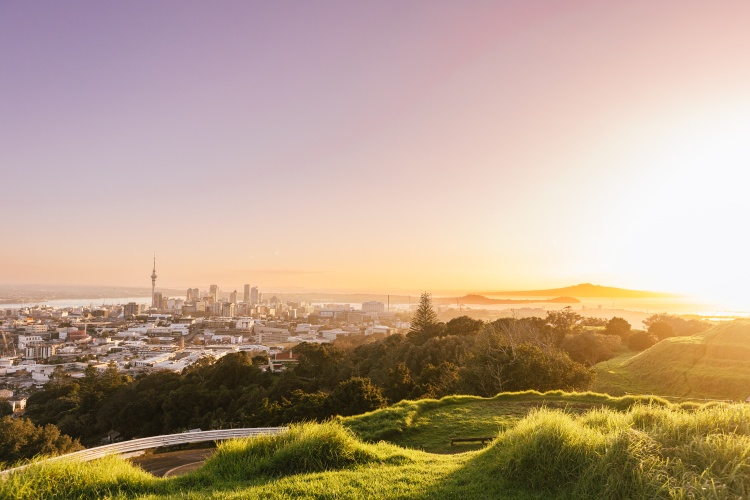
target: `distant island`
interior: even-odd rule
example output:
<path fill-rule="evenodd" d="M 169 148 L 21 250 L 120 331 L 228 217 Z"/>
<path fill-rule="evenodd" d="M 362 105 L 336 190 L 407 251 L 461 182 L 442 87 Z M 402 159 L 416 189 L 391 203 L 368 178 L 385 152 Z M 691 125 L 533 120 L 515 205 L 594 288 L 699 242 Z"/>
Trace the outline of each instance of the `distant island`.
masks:
<path fill-rule="evenodd" d="M 476 294 L 471 294 L 461 297 L 436 298 L 432 301 L 437 304 L 444 305 L 458 304 L 465 305 L 489 305 L 518 304 L 541 303 L 574 304 L 580 303 L 579 299 L 568 296 L 562 296 L 550 299 L 494 299 Z"/>
<path fill-rule="evenodd" d="M 514 291 L 480 292 L 482 295 L 497 296 L 524 297 L 560 297 L 565 296 L 581 298 L 623 298 L 644 299 L 667 298 L 679 298 L 679 295 L 666 293 L 634 290 L 590 284 L 586 283 L 562 288 L 538 290 Z"/>

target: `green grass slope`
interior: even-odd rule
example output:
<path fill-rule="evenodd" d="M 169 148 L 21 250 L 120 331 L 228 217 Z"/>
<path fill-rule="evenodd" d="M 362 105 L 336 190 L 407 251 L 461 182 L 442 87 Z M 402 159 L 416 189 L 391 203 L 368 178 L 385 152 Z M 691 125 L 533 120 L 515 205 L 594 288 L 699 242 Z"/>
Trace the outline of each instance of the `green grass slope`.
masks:
<path fill-rule="evenodd" d="M 581 412 L 538 407 L 508 424 L 487 448 L 456 454 L 432 454 L 383 442 L 369 443 L 357 437 L 354 427 L 371 430 L 402 425 L 403 419 L 387 417 L 382 410 L 349 420 L 328 423 L 295 425 L 288 434 L 252 439 L 232 440 L 219 445 L 217 453 L 196 471 L 181 477 L 162 479 L 153 477 L 122 460 L 112 457 L 89 463 L 41 463 L 0 481 L 0 498 L 16 499 L 121 498 L 167 499 L 188 498 L 240 499 L 245 498 L 361 498 L 440 499 L 645 498 L 746 498 L 750 497 L 750 404 L 675 405 L 659 400 L 646 405 L 634 398 L 614 398 L 593 394 L 573 394 L 569 399 L 593 401 L 597 407 Z M 460 404 L 453 399 L 405 404 L 403 414 L 415 409 L 426 414 Z M 522 392 L 506 398 L 520 400 L 544 397 Z M 567 395 L 557 393 L 554 397 L 565 399 Z"/>
<path fill-rule="evenodd" d="M 737 320 L 721 324 L 695 336 L 669 338 L 638 354 L 623 355 L 596 366 L 597 378 L 594 387 L 596 391 L 617 395 L 627 393 L 657 394 L 666 396 L 744 401 L 750 394 L 750 320 Z"/>
<path fill-rule="evenodd" d="M 365 414 L 341 419 L 342 423 L 362 439 L 371 442 L 383 440 L 405 447 L 435 453 L 456 453 L 483 448 L 481 444 L 459 444 L 451 446 L 451 437 L 492 437 L 512 426 L 519 420 L 538 408 L 557 409 L 563 412 L 576 414 L 595 408 L 606 407 L 624 410 L 637 403 L 668 405 L 667 400 L 645 397 L 611 397 L 603 394 L 589 393 L 577 393 L 524 391 L 513 393 L 503 393 L 491 398 L 472 396 L 449 396 L 439 400 L 425 399 L 414 401 L 403 401 L 389 407 Z"/>

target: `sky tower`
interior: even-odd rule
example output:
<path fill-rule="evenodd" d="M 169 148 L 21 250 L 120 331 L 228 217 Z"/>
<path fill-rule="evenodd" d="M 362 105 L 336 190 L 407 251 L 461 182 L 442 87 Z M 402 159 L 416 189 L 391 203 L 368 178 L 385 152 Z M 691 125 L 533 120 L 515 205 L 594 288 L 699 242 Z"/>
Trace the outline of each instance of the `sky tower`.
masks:
<path fill-rule="evenodd" d="M 154 295 L 155 295 L 155 284 L 157 277 L 155 267 L 155 253 L 154 255 L 154 259 L 153 268 L 151 276 L 152 284 L 152 308 L 156 307 Z"/>

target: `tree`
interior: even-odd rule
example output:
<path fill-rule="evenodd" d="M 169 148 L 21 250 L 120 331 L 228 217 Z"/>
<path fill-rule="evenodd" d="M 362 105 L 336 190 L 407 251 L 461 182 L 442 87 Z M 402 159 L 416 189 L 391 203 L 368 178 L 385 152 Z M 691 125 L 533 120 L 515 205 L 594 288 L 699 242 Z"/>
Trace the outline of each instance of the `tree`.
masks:
<path fill-rule="evenodd" d="M 655 337 L 660 341 L 670 337 L 674 336 L 674 331 L 672 326 L 668 322 L 664 321 L 657 321 L 648 325 L 648 332 Z"/>
<path fill-rule="evenodd" d="M 558 311 L 548 311 L 546 320 L 552 334 L 552 338 L 555 344 L 559 346 L 567 335 L 579 333 L 583 330 L 581 322 L 583 318 L 578 314 L 574 312 L 570 306 Z"/>
<path fill-rule="evenodd" d="M 417 344 L 423 343 L 430 338 L 441 335 L 441 325 L 438 321 L 437 315 L 433 308 L 430 293 L 424 292 L 421 296 L 420 303 L 411 320 L 409 333 L 407 335 L 410 340 Z"/>
<path fill-rule="evenodd" d="M 508 343 L 506 335 L 495 331 L 490 323 L 477 337 L 477 341 L 459 372 L 464 390 L 480 396 L 492 396 L 500 392 L 533 389 L 543 391 L 555 389 L 568 390 L 584 390 L 588 388 L 593 378 L 593 372 L 582 365 L 571 360 L 568 355 L 554 348 L 546 348 L 526 342 L 515 344 Z"/>
<path fill-rule="evenodd" d="M 653 315 L 643 321 L 649 332 L 652 325 L 656 323 L 663 322 L 670 325 L 673 332 L 673 336 L 690 336 L 705 331 L 713 326 L 710 322 L 693 319 L 687 320 L 678 316 L 663 313 Z"/>
<path fill-rule="evenodd" d="M 404 362 L 400 362 L 393 368 L 389 369 L 388 376 L 384 389 L 384 393 L 391 402 L 396 402 L 409 397 L 415 389 L 415 384 L 412 379 L 410 371 Z"/>
<path fill-rule="evenodd" d="M 66 435 L 61 435 L 57 427 L 51 424 L 43 426 L 37 426 L 27 419 L 17 419 L 7 416 L 0 418 L 0 461 L 11 463 L 21 459 L 31 458 L 37 455 L 54 455 L 67 453 L 81 449 L 81 444 Z"/>
<path fill-rule="evenodd" d="M 581 321 L 581 325 L 584 326 L 599 327 L 605 327 L 608 321 L 606 319 L 593 317 L 584 317 Z"/>
<path fill-rule="evenodd" d="M 566 353 L 556 350 L 546 352 L 537 346 L 526 344 L 521 344 L 516 351 L 516 357 L 506 370 L 508 377 L 508 383 L 505 389 L 509 391 L 537 390 L 542 392 L 552 390 L 579 391 L 588 390 L 593 380 L 594 372 L 581 364 L 572 361 Z"/>
<path fill-rule="evenodd" d="M 593 333 L 589 331 L 584 332 L 566 337 L 561 346 L 565 352 L 567 352 L 571 359 L 577 362 L 588 366 L 592 366 L 600 362 L 613 358 L 613 350 L 621 344 L 620 338 L 612 335 L 605 335 Z"/>
<path fill-rule="evenodd" d="M 338 384 L 328 397 L 328 403 L 332 415 L 336 415 L 347 416 L 356 415 L 381 408 L 387 406 L 387 401 L 378 387 L 372 384 L 369 378 L 354 377 Z"/>
<path fill-rule="evenodd" d="M 301 343 L 294 348 L 298 356 L 298 365 L 293 369 L 294 374 L 302 380 L 309 381 L 309 389 L 316 390 L 319 388 L 332 389 L 341 380 L 338 375 L 344 352 L 330 344 L 323 344 Z"/>
<path fill-rule="evenodd" d="M 629 336 L 627 340 L 627 345 L 629 349 L 636 351 L 642 351 L 654 345 L 657 341 L 655 337 L 651 334 L 647 332 L 643 331 L 636 331 Z"/>
<path fill-rule="evenodd" d="M 298 389 L 292 393 L 290 399 L 282 399 L 279 411 L 283 423 L 290 423 L 314 420 L 324 420 L 330 416 L 327 402 L 328 396 L 322 392 L 308 393 Z"/>
<path fill-rule="evenodd" d="M 450 320 L 446 324 L 445 335 L 460 335 L 469 336 L 478 334 L 482 329 L 485 323 L 481 320 L 476 320 L 464 315 Z"/>
<path fill-rule="evenodd" d="M 618 317 L 614 317 L 606 323 L 605 332 L 608 335 L 616 335 L 623 339 L 627 337 L 631 329 L 631 325 L 625 319 Z"/>
<path fill-rule="evenodd" d="M 440 398 L 455 393 L 459 380 L 459 368 L 455 364 L 446 361 L 438 365 L 428 364 L 422 372 L 420 379 L 420 384 L 422 388 L 422 397 Z"/>
<path fill-rule="evenodd" d="M 503 343 L 508 345 L 512 350 L 515 346 L 525 343 L 539 346 L 545 349 L 551 348 L 553 343 L 549 339 L 549 328 L 545 320 L 537 317 L 525 318 L 518 318 L 514 317 L 500 318 L 491 323 L 492 328 L 503 338 Z"/>
<path fill-rule="evenodd" d="M 11 404 L 11 403 L 6 400 L 0 400 L 0 417 L 9 416 L 13 414 L 13 408 Z"/>

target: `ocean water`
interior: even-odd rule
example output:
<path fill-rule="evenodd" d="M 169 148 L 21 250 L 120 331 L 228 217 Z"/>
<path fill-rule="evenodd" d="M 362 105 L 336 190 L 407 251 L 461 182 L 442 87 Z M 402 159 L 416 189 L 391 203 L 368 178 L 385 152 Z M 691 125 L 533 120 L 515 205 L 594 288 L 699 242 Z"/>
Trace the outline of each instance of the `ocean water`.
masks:
<path fill-rule="evenodd" d="M 130 302 L 134 302 L 140 304 L 150 304 L 152 299 L 149 297 L 128 297 L 124 298 L 99 298 L 77 299 L 67 299 L 53 300 L 41 302 L 33 302 L 10 304 L 0 304 L 0 309 L 16 309 L 35 306 L 44 306 L 60 308 L 73 308 L 85 306 L 90 306 L 97 307 L 102 305 L 125 304 Z"/>

